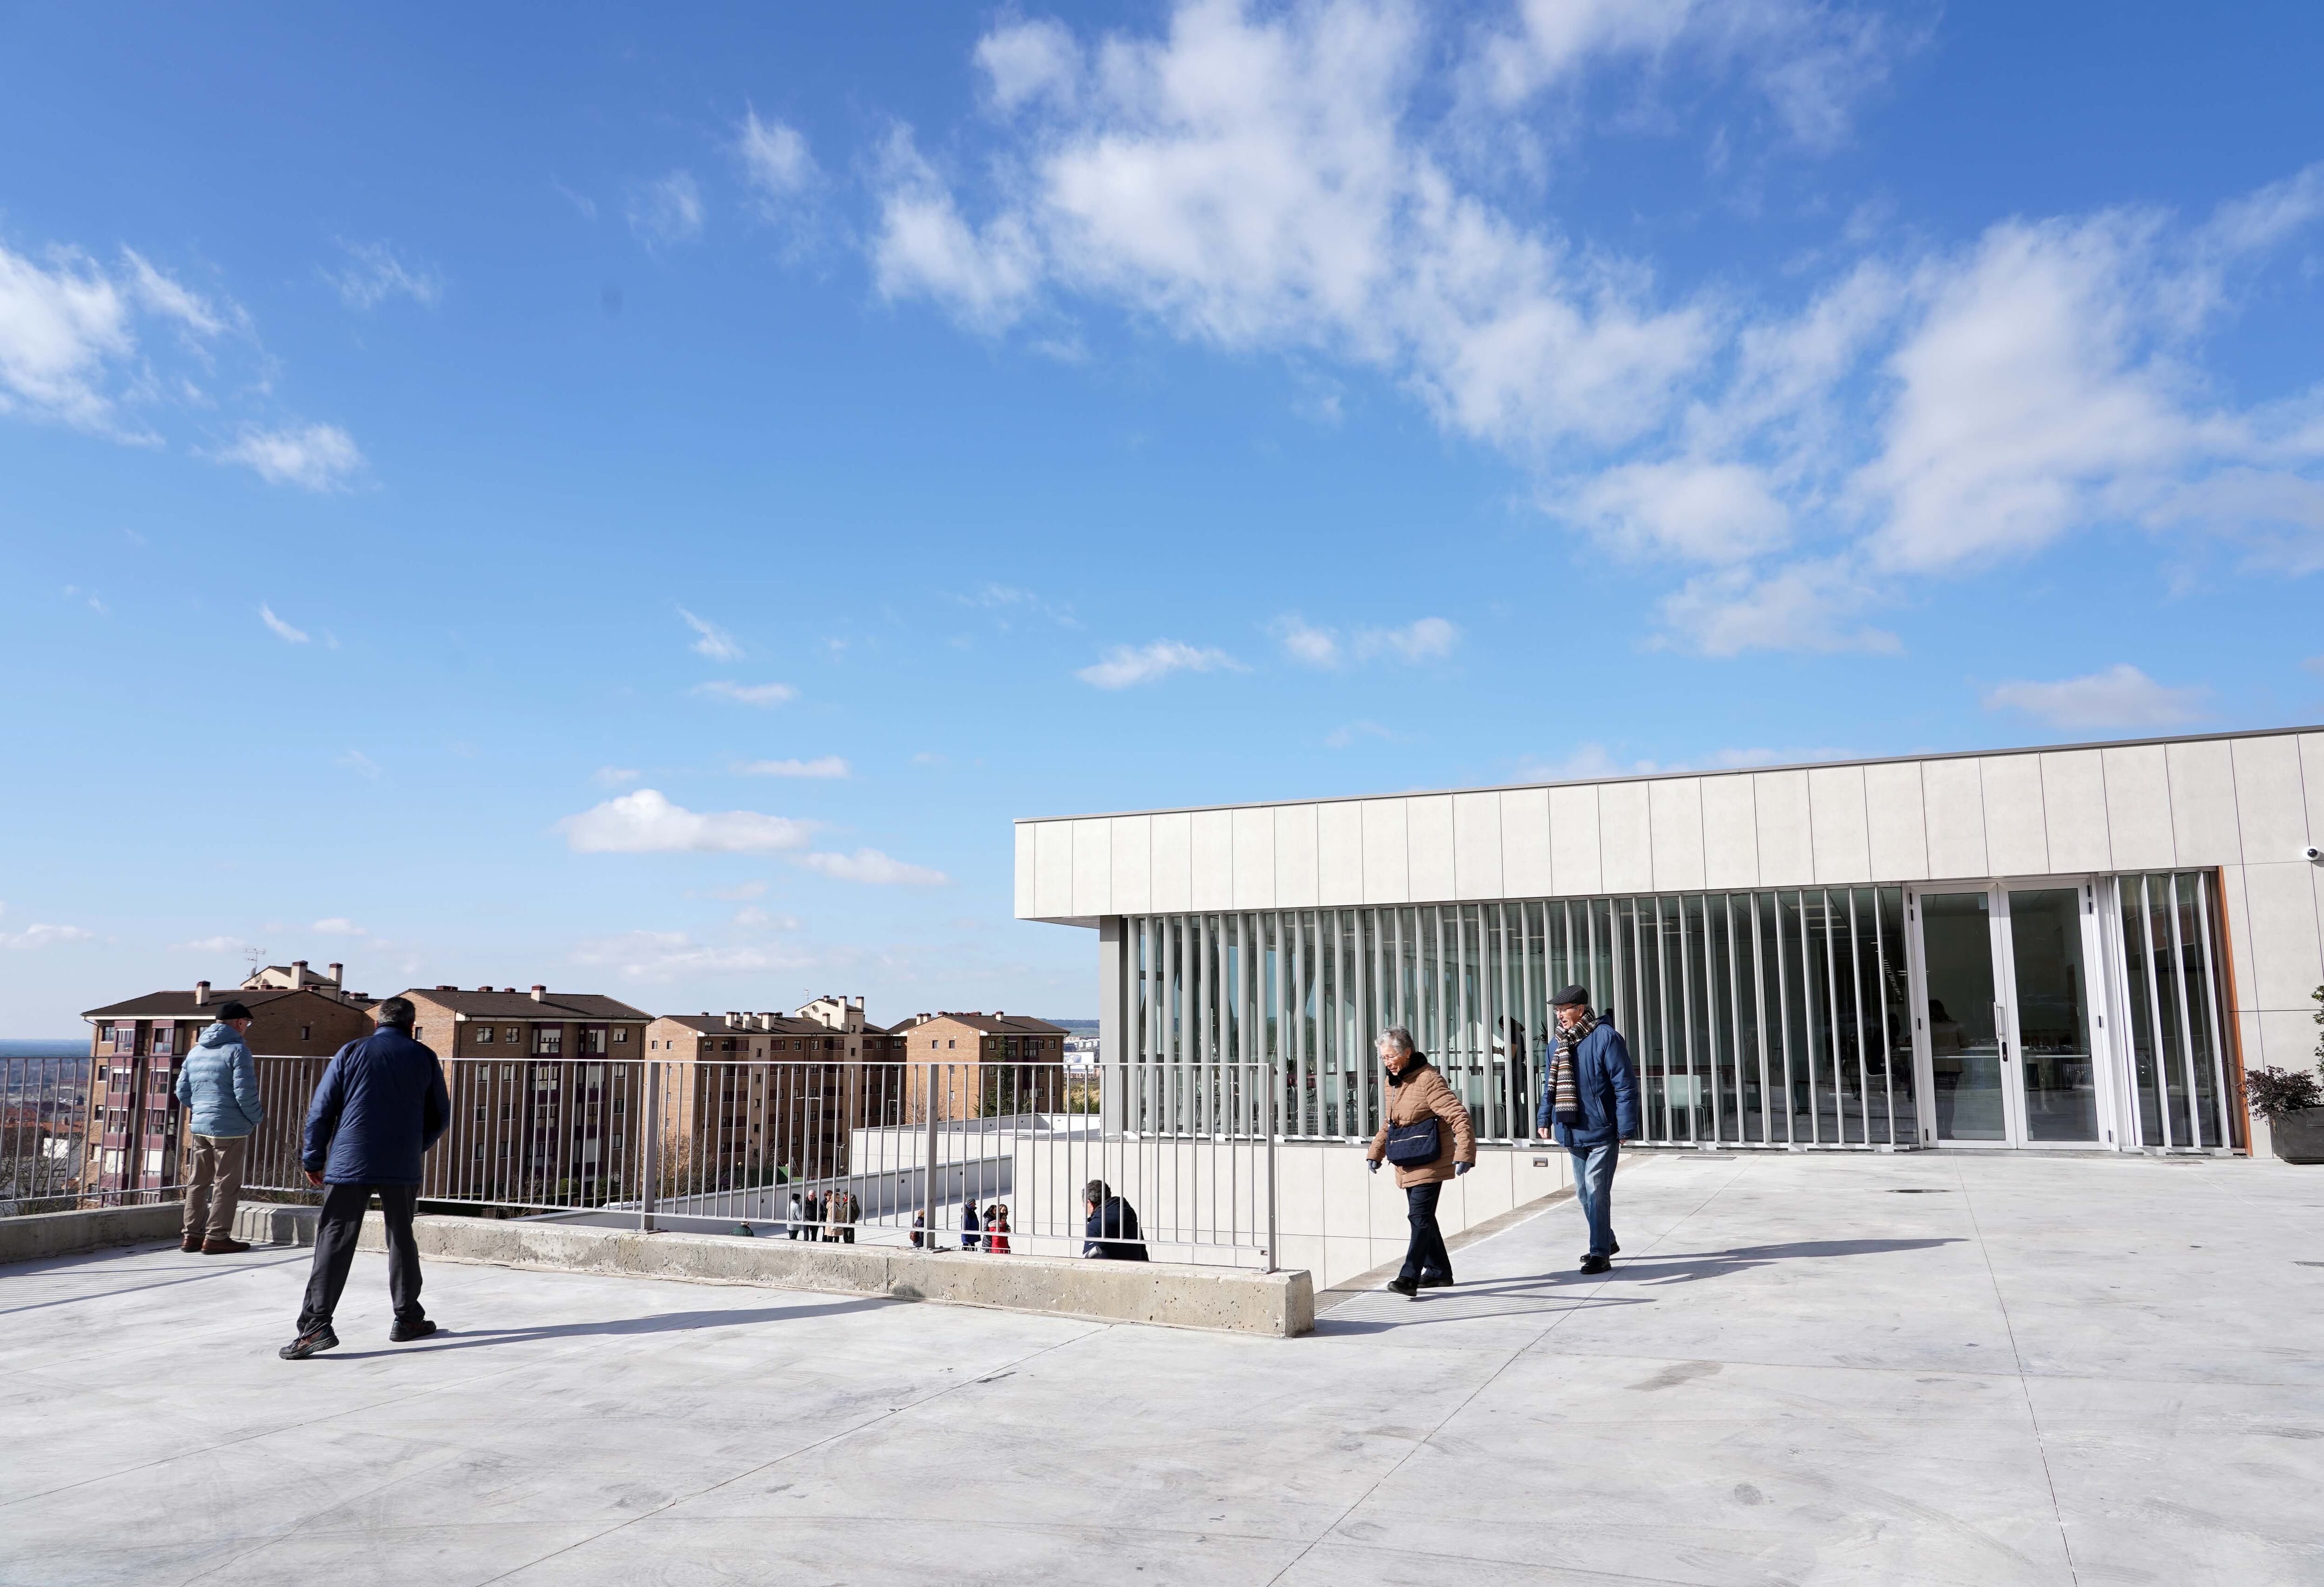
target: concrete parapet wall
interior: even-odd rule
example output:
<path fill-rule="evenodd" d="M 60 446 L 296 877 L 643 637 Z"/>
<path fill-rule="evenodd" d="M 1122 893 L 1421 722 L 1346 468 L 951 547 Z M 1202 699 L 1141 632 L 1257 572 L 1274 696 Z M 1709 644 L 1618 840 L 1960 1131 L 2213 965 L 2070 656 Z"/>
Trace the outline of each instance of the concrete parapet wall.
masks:
<path fill-rule="evenodd" d="M 0 1220 L 0 1265 L 127 1245 L 177 1240 L 184 1220 L 183 1202 L 163 1203 L 13 1216 Z"/>
<path fill-rule="evenodd" d="M 1314 1315 L 1314 1287 L 1305 1270 L 1272 1273 L 1187 1265 L 924 1252 L 908 1248 L 770 1241 L 743 1237 L 612 1230 L 536 1222 L 425 1216 L 415 1219 L 415 1235 L 423 1257 L 546 1269 L 740 1284 L 921 1300 L 1126 1322 L 1290 1337 L 1311 1331 Z M 238 1237 L 311 1245 L 316 1212 L 298 1207 L 244 1208 L 243 1213 L 266 1213 L 268 1225 L 237 1223 Z M 367 1217 L 361 1242 L 365 1250 L 384 1250 L 384 1221 L 374 1212 Z"/>
<path fill-rule="evenodd" d="M 244 1202 L 238 1205 L 233 1229 L 234 1238 L 256 1245 L 275 1246 L 312 1246 L 319 1209 L 310 1205 Z"/>

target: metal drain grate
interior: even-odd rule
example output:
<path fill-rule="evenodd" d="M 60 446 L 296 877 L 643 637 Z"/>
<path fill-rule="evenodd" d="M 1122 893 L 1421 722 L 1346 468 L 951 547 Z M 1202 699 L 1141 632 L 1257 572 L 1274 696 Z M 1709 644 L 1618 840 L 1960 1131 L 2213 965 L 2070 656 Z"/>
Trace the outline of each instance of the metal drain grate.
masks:
<path fill-rule="evenodd" d="M 1912 1195 L 1938 1194 L 1952 1194 L 1949 1189 L 1928 1187 L 1891 1188 L 1889 1194 Z"/>

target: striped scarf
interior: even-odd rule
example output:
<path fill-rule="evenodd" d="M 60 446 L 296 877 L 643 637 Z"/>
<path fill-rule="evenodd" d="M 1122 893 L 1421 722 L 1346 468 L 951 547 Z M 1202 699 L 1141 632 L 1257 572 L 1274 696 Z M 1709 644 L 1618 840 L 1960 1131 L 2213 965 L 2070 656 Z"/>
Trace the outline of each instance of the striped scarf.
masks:
<path fill-rule="evenodd" d="M 1576 1054 L 1580 1042 L 1596 1028 L 1598 1021 L 1593 1012 L 1585 1006 L 1580 1018 L 1571 1027 L 1561 1029 L 1557 1033 L 1551 1069 L 1553 1115 L 1557 1121 L 1570 1124 L 1579 1123 L 1584 1116 L 1579 1094 Z"/>

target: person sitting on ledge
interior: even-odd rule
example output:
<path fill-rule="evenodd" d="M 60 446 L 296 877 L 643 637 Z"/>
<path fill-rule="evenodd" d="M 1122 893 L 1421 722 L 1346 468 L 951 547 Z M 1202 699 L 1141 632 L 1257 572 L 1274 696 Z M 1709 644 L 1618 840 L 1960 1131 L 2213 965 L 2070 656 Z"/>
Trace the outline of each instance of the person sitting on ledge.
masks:
<path fill-rule="evenodd" d="M 1135 1209 L 1102 1180 L 1093 1180 L 1085 1186 L 1085 1241 L 1083 1255 L 1087 1258 L 1144 1261 L 1149 1259 Z"/>

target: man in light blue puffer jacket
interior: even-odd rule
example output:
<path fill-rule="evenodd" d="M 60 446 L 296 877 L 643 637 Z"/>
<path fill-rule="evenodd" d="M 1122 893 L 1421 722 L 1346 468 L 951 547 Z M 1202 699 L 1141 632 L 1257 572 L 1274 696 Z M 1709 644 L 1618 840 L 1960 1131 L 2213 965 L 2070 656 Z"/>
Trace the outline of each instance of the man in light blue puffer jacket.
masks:
<path fill-rule="evenodd" d="M 231 1000 L 219 1010 L 217 1021 L 205 1028 L 180 1072 L 175 1094 L 189 1112 L 192 1135 L 191 1162 L 185 1178 L 185 1210 L 180 1249 L 208 1254 L 228 1254 L 249 1250 L 248 1243 L 235 1240 L 232 1233 L 250 1139 L 264 1117 L 254 1058 L 243 1037 L 253 1020 L 246 1005 Z"/>

